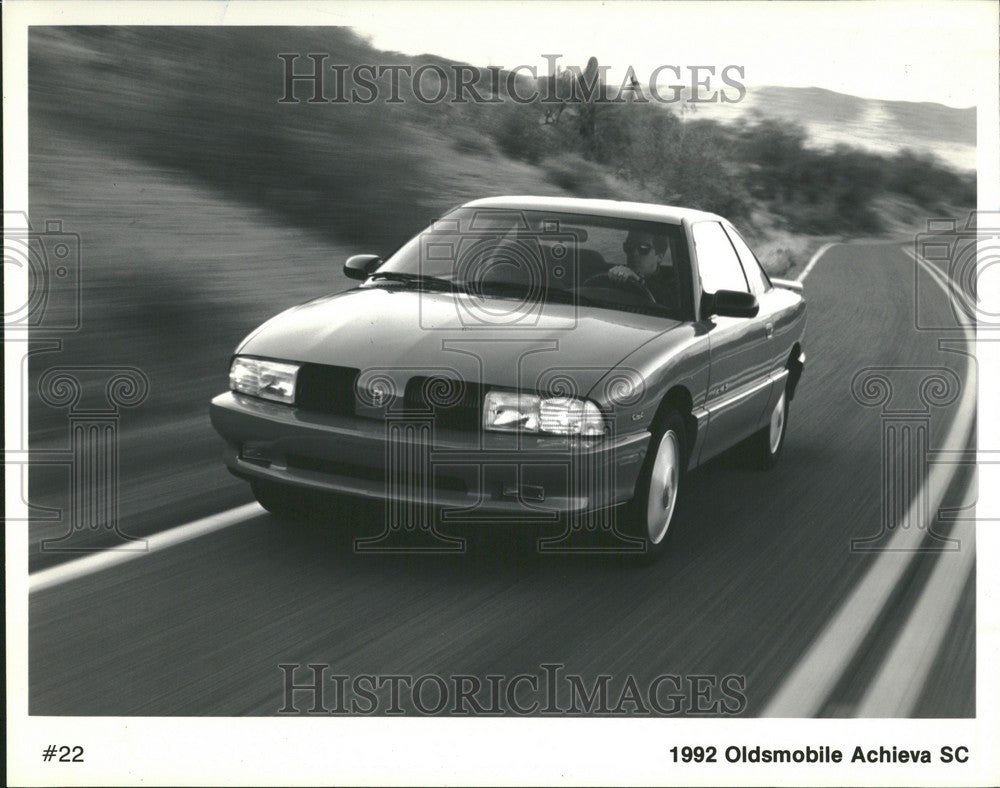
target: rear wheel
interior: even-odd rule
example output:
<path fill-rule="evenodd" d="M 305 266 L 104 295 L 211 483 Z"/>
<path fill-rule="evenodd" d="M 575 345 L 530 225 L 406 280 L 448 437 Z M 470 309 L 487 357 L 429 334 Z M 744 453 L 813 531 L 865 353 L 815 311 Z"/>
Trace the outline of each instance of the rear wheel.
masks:
<path fill-rule="evenodd" d="M 629 535 L 641 540 L 644 548 L 640 560 L 651 561 L 657 558 L 664 552 L 672 534 L 678 500 L 683 482 L 686 459 L 686 436 L 683 418 L 676 412 L 670 412 L 663 421 L 659 429 L 654 432 L 638 485 L 636 495 L 630 506 L 629 519 Z"/>

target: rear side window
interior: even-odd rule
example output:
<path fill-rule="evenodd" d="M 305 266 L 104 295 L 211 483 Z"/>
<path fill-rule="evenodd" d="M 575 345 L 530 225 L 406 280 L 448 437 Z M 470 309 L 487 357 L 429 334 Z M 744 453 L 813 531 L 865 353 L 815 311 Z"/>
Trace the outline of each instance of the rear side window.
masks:
<path fill-rule="evenodd" d="M 694 224 L 692 229 L 702 286 L 704 293 L 715 293 L 722 289 L 749 293 L 750 289 L 742 267 L 732 244 L 720 223 L 707 221 Z"/>
<path fill-rule="evenodd" d="M 754 292 L 763 293 L 771 288 L 771 283 L 765 271 L 750 248 L 739 233 L 733 227 L 724 227 L 737 253 Z"/>

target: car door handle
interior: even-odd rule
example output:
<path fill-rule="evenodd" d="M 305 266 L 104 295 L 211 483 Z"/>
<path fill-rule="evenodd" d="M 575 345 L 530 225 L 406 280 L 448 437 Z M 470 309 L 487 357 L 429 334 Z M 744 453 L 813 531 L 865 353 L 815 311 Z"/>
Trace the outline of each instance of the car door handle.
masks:
<path fill-rule="evenodd" d="M 764 327 L 765 329 L 766 337 L 769 339 L 773 337 L 774 327 L 773 323 L 766 323 Z"/>

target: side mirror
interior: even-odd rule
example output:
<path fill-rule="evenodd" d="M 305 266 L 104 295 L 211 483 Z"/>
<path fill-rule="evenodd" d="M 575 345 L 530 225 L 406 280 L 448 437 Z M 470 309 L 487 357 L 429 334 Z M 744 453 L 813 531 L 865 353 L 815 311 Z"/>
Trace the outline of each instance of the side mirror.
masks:
<path fill-rule="evenodd" d="M 771 278 L 770 281 L 773 286 L 798 292 L 804 292 L 804 287 L 802 282 L 795 280 L 790 280 L 778 278 Z"/>
<path fill-rule="evenodd" d="M 383 261 L 378 255 L 366 254 L 362 254 L 349 257 L 344 264 L 343 271 L 346 276 L 351 279 L 362 280 L 366 279 Z"/>
<path fill-rule="evenodd" d="M 714 314 L 726 317 L 738 317 L 753 318 L 759 313 L 759 305 L 755 295 L 746 292 L 725 290 L 720 290 L 713 294 L 704 294 L 702 298 L 702 318 L 706 318 Z"/>

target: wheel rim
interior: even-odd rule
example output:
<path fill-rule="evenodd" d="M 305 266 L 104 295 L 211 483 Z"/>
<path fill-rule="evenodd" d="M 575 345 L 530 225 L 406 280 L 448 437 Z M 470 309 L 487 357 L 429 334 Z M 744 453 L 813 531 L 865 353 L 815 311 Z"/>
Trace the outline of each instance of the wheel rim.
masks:
<path fill-rule="evenodd" d="M 771 415 L 770 421 L 769 440 L 769 448 L 772 455 L 778 452 L 782 438 L 783 431 L 785 423 L 786 409 L 786 400 L 785 393 L 783 392 Z"/>
<path fill-rule="evenodd" d="M 663 436 L 658 447 L 650 479 L 647 513 L 647 530 L 649 541 L 654 544 L 660 543 L 666 535 L 669 528 L 676 502 L 680 472 L 680 444 L 677 434 L 672 430 L 668 430 Z"/>

